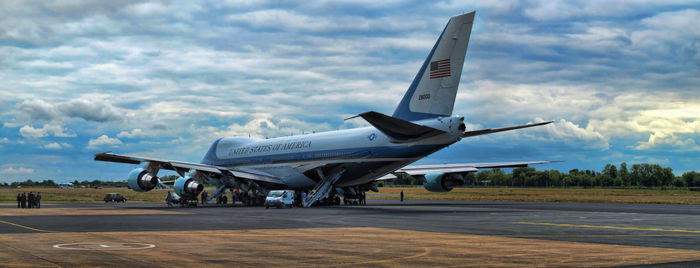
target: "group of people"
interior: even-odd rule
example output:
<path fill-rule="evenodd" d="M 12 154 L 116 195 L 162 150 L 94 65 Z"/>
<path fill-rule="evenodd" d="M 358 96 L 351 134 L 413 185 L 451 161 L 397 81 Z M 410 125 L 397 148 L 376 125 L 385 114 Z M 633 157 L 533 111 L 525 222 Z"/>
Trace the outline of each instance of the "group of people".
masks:
<path fill-rule="evenodd" d="M 29 194 L 22 192 L 17 195 L 18 208 L 40 208 L 41 206 L 41 200 L 42 196 L 40 192 L 37 192 L 37 194 L 32 193 L 34 192 L 29 192 Z"/>

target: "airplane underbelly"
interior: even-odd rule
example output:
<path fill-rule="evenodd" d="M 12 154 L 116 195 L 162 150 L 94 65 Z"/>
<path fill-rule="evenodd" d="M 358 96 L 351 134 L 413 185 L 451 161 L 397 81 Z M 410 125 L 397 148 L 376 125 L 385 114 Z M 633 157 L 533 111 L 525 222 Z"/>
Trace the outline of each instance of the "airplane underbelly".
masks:
<path fill-rule="evenodd" d="M 387 162 L 359 163 L 347 166 L 346 170 L 336 184 L 336 186 L 340 187 L 353 186 L 370 182 L 388 173 L 414 162 L 416 160 L 403 160 L 405 161 Z"/>

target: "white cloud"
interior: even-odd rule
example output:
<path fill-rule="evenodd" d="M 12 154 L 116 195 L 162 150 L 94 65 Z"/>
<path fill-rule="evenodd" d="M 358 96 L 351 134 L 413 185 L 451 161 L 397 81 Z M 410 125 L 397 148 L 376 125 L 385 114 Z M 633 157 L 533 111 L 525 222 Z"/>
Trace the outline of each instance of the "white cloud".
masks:
<path fill-rule="evenodd" d="M 44 148 L 47 149 L 60 149 L 61 147 L 62 146 L 58 143 L 56 142 L 52 142 L 54 143 L 51 143 L 44 145 Z"/>
<path fill-rule="evenodd" d="M 297 135 L 303 133 L 307 133 L 326 131 L 331 130 L 331 128 L 327 123 L 320 124 L 316 124 L 295 120 L 286 119 L 278 120 L 276 123 L 269 119 L 265 118 L 256 118 L 243 125 L 237 124 L 233 124 L 222 130 L 216 131 L 215 134 L 220 137 L 229 136 L 247 136 L 263 138 L 265 137 L 272 138 L 282 136 Z"/>
<path fill-rule="evenodd" d="M 41 99 L 33 99 L 31 100 L 26 100 L 21 103 L 17 106 L 17 110 L 27 114 L 30 118 L 34 119 L 45 120 L 51 120 L 55 118 L 59 115 L 59 111 L 55 107 L 54 105 L 45 101 Z"/>
<path fill-rule="evenodd" d="M 530 18 L 536 20 L 561 20 L 584 17 L 611 17 L 622 16 L 641 13 L 645 11 L 650 12 L 663 6 L 679 6 L 691 4 L 688 1 L 668 0 L 621 1 L 588 0 L 537 0 L 533 1 L 528 1 L 524 10 L 524 14 Z M 698 1 L 689 1 L 693 3 Z"/>
<path fill-rule="evenodd" d="M 504 12 L 512 9 L 518 7 L 520 1 L 511 0 L 493 1 L 475 1 L 453 0 L 446 1 L 435 1 L 435 7 L 446 10 L 454 12 L 459 11 L 468 12 L 472 10 L 477 10 L 477 15 L 479 15 L 483 9 L 490 11 L 500 12 Z"/>
<path fill-rule="evenodd" d="M 78 98 L 65 102 L 57 102 L 53 103 L 40 99 L 26 100 L 17 105 L 18 120 L 25 121 L 37 120 L 52 121 L 59 121 L 68 118 L 81 118 L 90 121 L 103 122 L 113 120 L 120 120 L 122 117 L 122 113 L 110 103 L 103 100 L 95 99 L 88 99 Z"/>
<path fill-rule="evenodd" d="M 641 150 L 645 150 L 662 147 L 670 147 L 676 150 L 681 151 L 700 151 L 700 147 L 696 144 L 695 140 L 689 137 L 683 139 L 681 136 L 673 134 L 667 134 L 661 131 L 655 132 L 650 135 L 648 141 L 640 141 L 634 149 Z"/>
<path fill-rule="evenodd" d="M 11 166 L 0 170 L 0 174 L 30 174 L 34 173 L 34 169 L 21 167 L 13 167 Z"/>
<path fill-rule="evenodd" d="M 146 137 L 145 133 L 142 129 L 136 128 L 129 132 L 125 131 L 121 131 L 117 136 L 117 137 L 122 138 L 126 137 L 127 138 L 131 138 Z"/>
<path fill-rule="evenodd" d="M 600 133 L 586 128 L 582 128 L 578 125 L 561 118 L 558 122 L 544 126 L 552 139 L 555 140 L 560 139 L 565 142 L 573 141 L 585 148 L 606 150 L 610 147 L 610 146 L 606 137 Z M 540 119 L 539 121 L 544 121 Z"/>
<path fill-rule="evenodd" d="M 315 32 L 324 32 L 348 30 L 354 31 L 379 30 L 405 30 L 418 28 L 423 26 L 423 23 L 406 18 L 398 22 L 395 18 L 375 18 L 371 19 L 367 18 L 351 16 L 309 16 L 298 12 L 280 9 L 268 9 L 230 15 L 227 21 L 242 23 L 253 27 L 262 28 L 284 29 Z"/>
<path fill-rule="evenodd" d="M 161 15 L 167 13 L 169 8 L 158 2 L 146 2 L 144 3 L 140 3 L 131 5 L 124 9 L 128 12 L 135 14 L 139 16 L 144 16 Z"/>
<path fill-rule="evenodd" d="M 117 145 L 121 145 L 122 143 L 119 139 L 115 138 L 110 138 L 106 135 L 103 135 L 95 139 L 90 139 L 87 147 L 92 149 L 105 146 L 109 146 L 114 147 Z"/>
<path fill-rule="evenodd" d="M 661 93 L 641 93 L 623 94 L 616 97 L 607 104 L 599 109 L 591 111 L 591 118 L 588 125 L 590 129 L 604 133 L 612 137 L 626 137 L 633 133 L 648 134 L 648 140 L 637 142 L 636 150 L 645 150 L 657 148 L 667 148 L 680 151 L 691 151 L 700 150 L 700 148 L 692 137 L 697 137 L 700 132 L 700 109 L 699 100 L 695 101 L 686 97 L 671 93 L 659 92 Z"/>
<path fill-rule="evenodd" d="M 31 126 L 27 125 L 23 126 L 19 131 L 22 136 L 28 138 L 35 138 L 33 139 L 39 138 L 46 137 L 50 135 L 56 137 L 75 137 L 78 135 L 74 134 L 65 133 L 65 129 L 61 125 L 51 124 L 45 124 L 40 128 L 35 128 Z"/>
<path fill-rule="evenodd" d="M 670 164 L 670 162 L 669 160 L 664 158 L 662 159 L 657 158 L 653 157 L 649 157 L 646 161 L 647 163 L 651 163 L 658 164 L 666 165 Z"/>
<path fill-rule="evenodd" d="M 122 115 L 117 108 L 116 108 L 109 103 L 101 100 L 74 99 L 68 102 L 58 104 L 58 109 L 62 111 L 66 115 L 70 117 L 75 117 L 90 121 L 102 122 L 121 119 Z"/>
<path fill-rule="evenodd" d="M 47 144 L 43 146 L 43 148 L 48 149 L 55 149 L 70 148 L 71 146 L 71 145 L 67 143 L 63 143 L 53 142 L 48 144 Z"/>

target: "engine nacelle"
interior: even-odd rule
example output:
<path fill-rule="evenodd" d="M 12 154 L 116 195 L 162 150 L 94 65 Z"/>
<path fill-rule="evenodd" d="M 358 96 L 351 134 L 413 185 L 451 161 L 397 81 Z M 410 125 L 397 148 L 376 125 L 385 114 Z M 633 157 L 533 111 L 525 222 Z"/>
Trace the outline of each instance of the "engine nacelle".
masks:
<path fill-rule="evenodd" d="M 151 174 L 146 170 L 142 168 L 136 168 L 129 173 L 127 182 L 130 188 L 135 191 L 140 192 L 144 192 L 149 191 L 155 188 L 159 181 L 157 177 Z"/>
<path fill-rule="evenodd" d="M 426 174 L 425 177 L 426 180 L 424 184 L 424 188 L 429 191 L 434 192 L 447 192 L 451 191 L 455 187 L 464 185 L 464 180 L 460 175 L 456 174 L 450 174 L 439 173 L 435 174 Z"/>
<path fill-rule="evenodd" d="M 174 185 L 175 192 L 179 195 L 197 195 L 204 190 L 204 186 L 196 182 L 193 178 L 187 177 L 182 177 L 175 180 Z"/>

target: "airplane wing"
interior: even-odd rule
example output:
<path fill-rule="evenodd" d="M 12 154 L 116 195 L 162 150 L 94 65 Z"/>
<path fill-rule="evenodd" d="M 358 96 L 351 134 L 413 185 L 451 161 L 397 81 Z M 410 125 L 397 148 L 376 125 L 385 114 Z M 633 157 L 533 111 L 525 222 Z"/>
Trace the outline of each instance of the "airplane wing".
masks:
<path fill-rule="evenodd" d="M 145 162 L 158 164 L 161 169 L 172 170 L 177 172 L 182 176 L 187 172 L 193 170 L 199 171 L 213 177 L 224 176 L 231 176 L 248 179 L 252 180 L 278 184 L 285 184 L 279 177 L 261 171 L 249 169 L 244 170 L 196 163 L 169 160 L 165 160 L 154 158 L 130 155 L 115 154 L 108 152 L 96 153 L 94 160 L 100 161 L 113 162 L 132 164 L 141 164 Z"/>
<path fill-rule="evenodd" d="M 551 163 L 560 161 L 527 161 L 525 162 L 506 162 L 484 163 L 475 163 L 453 164 L 422 165 L 407 166 L 392 172 L 395 173 L 405 173 L 413 176 L 416 175 L 422 175 L 434 173 L 461 173 L 476 172 L 480 169 L 489 168 L 505 168 L 526 167 L 529 165 Z M 387 180 L 394 179 L 397 177 L 392 174 L 388 174 L 376 180 Z"/>

